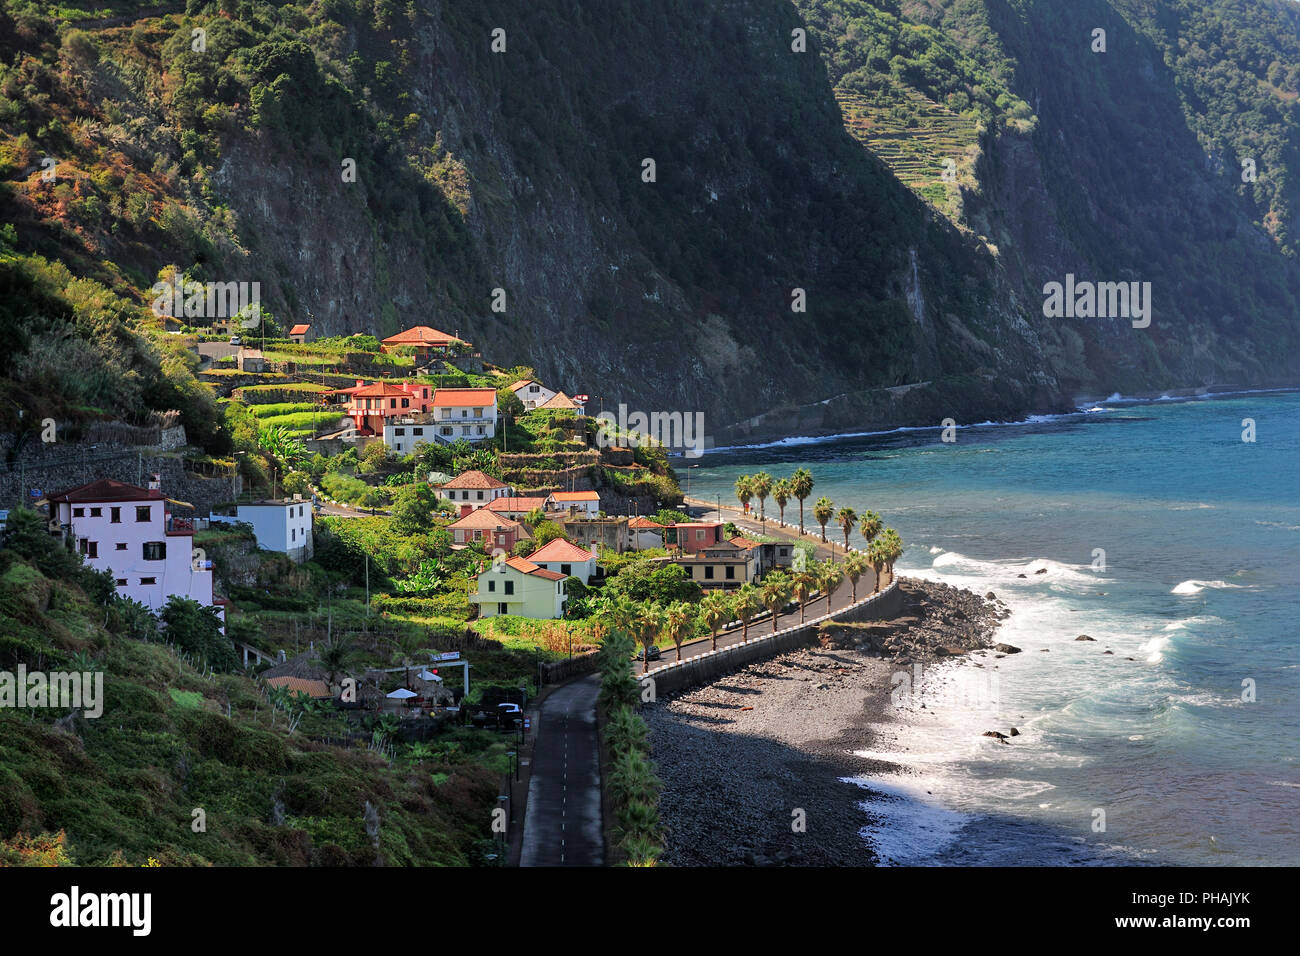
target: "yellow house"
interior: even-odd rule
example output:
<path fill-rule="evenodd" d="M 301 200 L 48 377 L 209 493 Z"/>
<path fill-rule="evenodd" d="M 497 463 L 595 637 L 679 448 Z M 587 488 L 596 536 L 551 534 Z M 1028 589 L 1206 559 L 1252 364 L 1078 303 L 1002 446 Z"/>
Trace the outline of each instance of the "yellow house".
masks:
<path fill-rule="evenodd" d="M 566 576 L 558 572 L 549 570 L 520 557 L 513 557 L 503 561 L 495 562 L 477 576 L 477 591 L 469 594 L 469 602 L 478 604 L 481 618 L 508 614 L 538 619 L 557 619 L 562 617 L 567 595 L 564 584 Z"/>

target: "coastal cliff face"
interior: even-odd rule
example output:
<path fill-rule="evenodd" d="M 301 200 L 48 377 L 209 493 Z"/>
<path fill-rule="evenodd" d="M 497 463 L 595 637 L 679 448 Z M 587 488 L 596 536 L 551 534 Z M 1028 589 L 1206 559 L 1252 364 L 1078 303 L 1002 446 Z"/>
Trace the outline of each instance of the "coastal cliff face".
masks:
<path fill-rule="evenodd" d="M 0 47 L 10 59 L 41 48 L 50 66 L 39 80 L 60 88 L 81 125 L 58 152 L 95 182 L 94 165 L 120 165 L 153 206 L 120 201 L 93 215 L 74 199 L 56 210 L 34 176 L 41 142 L 9 150 L 19 248 L 51 255 L 143 301 L 156 270 L 174 262 L 201 278 L 256 280 L 280 323 L 310 321 L 319 333 L 387 333 L 418 323 L 462 334 L 496 364 L 528 363 L 555 385 L 647 411 L 704 411 L 707 433 L 721 443 L 803 432 L 1007 418 L 1068 407 L 1075 394 L 1300 378 L 1295 325 L 1300 273 L 1285 234 L 1287 185 L 1265 201 L 1241 193 L 1221 167 L 1228 148 L 1196 122 L 1213 76 L 1189 95 L 1186 66 L 1173 60 L 1183 22 L 1119 0 L 1059 4 L 1026 0 L 706 0 L 373 3 L 335 1 L 317 4 L 191 4 L 168 15 L 61 24 L 23 10 Z M 1042 286 L 1070 275 L 1094 281 L 1152 282 L 1152 320 L 1044 318 Z M 881 134 L 904 107 L 947 123 L 954 139 L 934 153 L 911 121 Z M 959 179 L 941 186 L 945 149 L 958 156 Z M 1090 30 L 1107 26 L 1108 53 L 1090 52 Z M 205 52 L 190 48 L 193 29 L 207 30 Z M 809 31 L 806 53 L 791 48 L 800 29 Z M 1284 176 L 1285 141 L 1271 173 Z"/>

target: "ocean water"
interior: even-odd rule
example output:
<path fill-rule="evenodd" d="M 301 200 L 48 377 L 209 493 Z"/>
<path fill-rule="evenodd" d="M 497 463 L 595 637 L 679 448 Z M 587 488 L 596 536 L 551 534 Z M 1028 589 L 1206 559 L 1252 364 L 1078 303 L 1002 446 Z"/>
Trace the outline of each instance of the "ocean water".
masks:
<path fill-rule="evenodd" d="M 999 595 L 1013 611 L 998 638 L 1023 650 L 998 660 L 989 654 L 908 674 L 895 692 L 897 721 L 880 725 L 869 753 L 901 765 L 903 773 L 860 779 L 870 810 L 881 822 L 864 833 L 887 861 L 907 865 L 1280 865 L 1300 862 L 1300 393 L 1267 391 L 1213 399 L 1130 402 L 1117 397 L 1071 415 L 960 429 L 951 444 L 935 428 L 717 450 L 691 464 L 691 495 L 734 502 L 735 477 L 760 470 L 782 477 L 802 465 L 815 475 L 813 496 L 879 513 L 907 544 L 900 572 Z M 1007 745 L 981 734 L 1019 730 Z M 1243 441 L 1244 418 L 1255 421 L 1255 442 Z"/>

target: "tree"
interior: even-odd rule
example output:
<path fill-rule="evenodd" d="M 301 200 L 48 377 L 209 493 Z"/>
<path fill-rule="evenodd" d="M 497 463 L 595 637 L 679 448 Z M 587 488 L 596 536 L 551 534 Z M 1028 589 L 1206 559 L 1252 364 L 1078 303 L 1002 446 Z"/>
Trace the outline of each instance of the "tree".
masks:
<path fill-rule="evenodd" d="M 784 527 L 784 510 L 792 493 L 788 479 L 781 478 L 774 482 L 772 490 L 772 496 L 778 505 L 779 511 L 779 520 L 782 527 Z"/>
<path fill-rule="evenodd" d="M 543 521 L 534 528 L 533 536 L 538 549 L 553 540 L 558 539 L 569 540 L 560 524 L 552 521 Z"/>
<path fill-rule="evenodd" d="M 664 610 L 658 605 L 648 605 L 640 610 L 634 620 L 633 627 L 636 638 L 643 648 L 643 673 L 648 672 L 649 651 L 655 644 L 666 623 Z"/>
<path fill-rule="evenodd" d="M 216 608 L 202 606 L 196 601 L 173 594 L 162 610 L 161 617 L 166 627 L 166 637 L 186 652 L 197 655 L 204 666 L 210 666 L 219 671 L 231 671 L 236 669 L 238 662 L 233 645 L 221 632 L 221 621 Z"/>
<path fill-rule="evenodd" d="M 856 590 L 859 580 L 869 569 L 867 556 L 856 550 L 847 554 L 842 566 L 844 572 L 851 582 L 852 590 L 852 601 L 856 603 Z"/>
<path fill-rule="evenodd" d="M 891 581 L 894 579 L 893 567 L 895 562 L 904 554 L 904 546 L 901 538 L 893 528 L 887 528 L 878 539 L 882 549 L 882 556 Z"/>
<path fill-rule="evenodd" d="M 846 506 L 841 508 L 837 516 L 837 520 L 843 532 L 846 555 L 849 550 L 849 538 L 857 519 L 856 512 L 851 508 Z"/>
<path fill-rule="evenodd" d="M 714 590 L 706 594 L 700 604 L 700 616 L 705 626 L 709 628 L 712 640 L 711 650 L 717 650 L 717 643 L 718 631 L 733 618 L 733 602 L 724 591 Z"/>
<path fill-rule="evenodd" d="M 742 509 L 747 510 L 750 501 L 754 493 L 752 485 L 752 478 L 749 476 L 740 476 L 735 483 L 735 491 L 737 498 L 742 505 Z"/>
<path fill-rule="evenodd" d="M 397 496 L 392 509 L 392 531 L 398 535 L 407 536 L 429 533 L 433 526 L 432 514 L 437 505 L 438 499 L 437 493 L 425 483 L 419 482 L 403 489 Z"/>
<path fill-rule="evenodd" d="M 804 502 L 811 493 L 814 486 L 814 481 L 810 472 L 804 468 L 798 468 L 789 481 L 791 494 L 799 500 L 800 516 L 800 535 L 804 534 Z"/>
<path fill-rule="evenodd" d="M 777 622 L 780 611 L 789 600 L 793 589 L 793 585 L 789 577 L 783 572 L 771 572 L 764 580 L 760 590 L 762 603 L 771 613 L 774 634 L 778 628 Z"/>
<path fill-rule="evenodd" d="M 828 614 L 832 609 L 832 599 L 835 588 L 839 586 L 845 575 L 843 566 L 835 563 L 833 559 L 820 565 L 817 570 L 819 586 L 826 596 Z"/>
<path fill-rule="evenodd" d="M 347 637 L 336 637 L 329 642 L 321 646 L 318 655 L 317 662 L 327 671 L 327 682 L 332 693 L 335 683 L 337 674 L 348 672 L 358 659 L 359 654 L 351 639 Z"/>
<path fill-rule="evenodd" d="M 677 652 L 677 659 L 681 661 L 681 648 L 683 640 L 693 632 L 694 617 L 692 613 L 692 605 L 680 601 L 672 603 L 664 612 L 664 631 L 673 642 Z"/>
<path fill-rule="evenodd" d="M 820 525 L 822 530 L 821 537 L 823 544 L 827 542 L 825 529 L 827 524 L 834 515 L 834 507 L 832 501 L 828 498 L 824 496 L 818 498 L 813 508 L 814 519 Z"/>
<path fill-rule="evenodd" d="M 875 576 L 873 594 L 879 592 L 883 568 L 887 564 L 886 550 L 883 541 L 875 540 L 869 544 L 866 554 Z"/>
<path fill-rule="evenodd" d="M 859 521 L 859 532 L 869 545 L 881 531 L 883 524 L 878 514 L 868 509 L 861 517 Z"/>
<path fill-rule="evenodd" d="M 747 633 L 749 623 L 762 607 L 762 598 L 760 590 L 753 584 L 745 583 L 734 594 L 732 598 L 732 610 L 735 616 L 742 624 L 742 640 L 747 640 Z"/>
<path fill-rule="evenodd" d="M 772 491 L 773 487 L 773 479 L 767 472 L 760 472 L 751 478 L 751 490 L 760 503 L 760 521 L 765 521 L 765 501 Z"/>
<path fill-rule="evenodd" d="M 811 594 L 818 586 L 820 582 L 819 572 L 816 565 L 811 565 L 795 574 L 793 578 L 793 589 L 800 606 L 800 624 L 804 623 L 806 604 Z"/>

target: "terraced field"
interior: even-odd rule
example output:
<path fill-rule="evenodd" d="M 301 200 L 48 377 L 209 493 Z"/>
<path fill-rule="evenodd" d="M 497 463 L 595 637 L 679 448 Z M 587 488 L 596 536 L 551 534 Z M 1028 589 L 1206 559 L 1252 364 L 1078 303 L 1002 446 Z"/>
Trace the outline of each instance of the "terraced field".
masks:
<path fill-rule="evenodd" d="M 900 181 L 915 191 L 955 222 L 960 222 L 961 212 L 957 183 L 973 181 L 971 167 L 978 148 L 977 124 L 975 118 L 956 113 L 912 90 L 901 90 L 892 104 L 858 93 L 837 88 L 835 92 L 847 129 L 893 169 Z M 955 180 L 950 183 L 943 180 L 944 169 L 951 160 Z"/>

